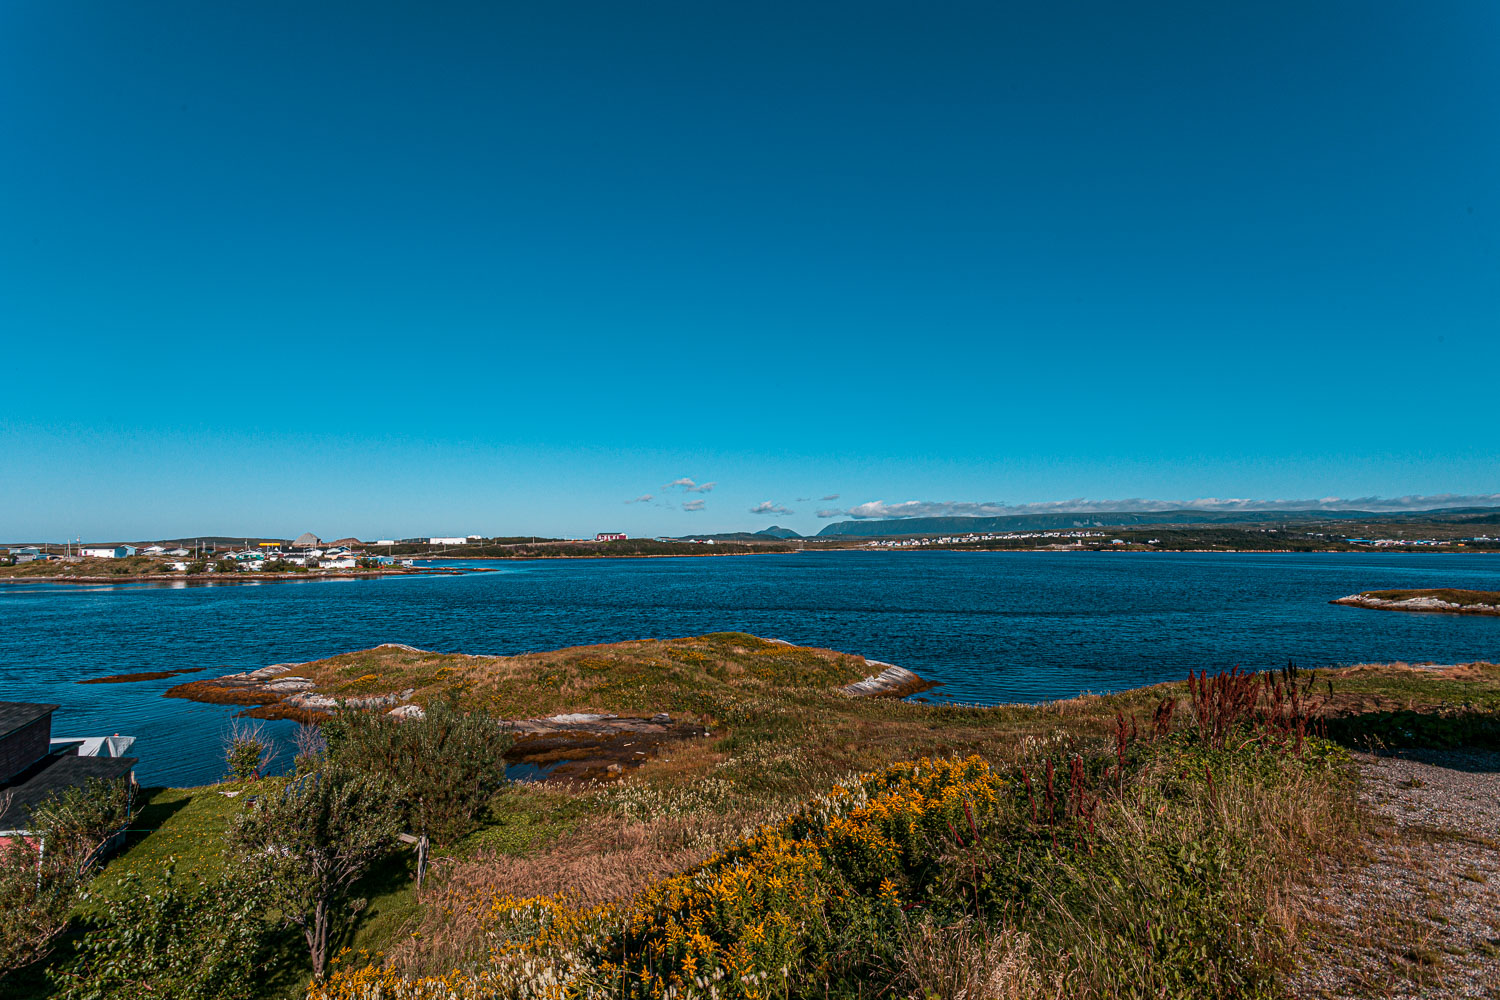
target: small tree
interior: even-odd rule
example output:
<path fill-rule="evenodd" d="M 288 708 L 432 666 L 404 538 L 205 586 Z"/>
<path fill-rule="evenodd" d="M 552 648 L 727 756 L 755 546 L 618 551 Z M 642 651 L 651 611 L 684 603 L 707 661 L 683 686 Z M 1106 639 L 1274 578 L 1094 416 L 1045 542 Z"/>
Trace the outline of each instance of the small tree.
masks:
<path fill-rule="evenodd" d="M 326 968 L 330 935 L 342 922 L 345 911 L 337 906 L 357 877 L 392 848 L 399 827 L 400 811 L 393 799 L 398 789 L 382 777 L 332 764 L 292 780 L 278 791 L 259 797 L 252 807 L 239 816 L 229 831 L 229 841 L 266 883 L 269 903 L 289 922 L 302 928 L 316 977 L 322 977 Z"/>

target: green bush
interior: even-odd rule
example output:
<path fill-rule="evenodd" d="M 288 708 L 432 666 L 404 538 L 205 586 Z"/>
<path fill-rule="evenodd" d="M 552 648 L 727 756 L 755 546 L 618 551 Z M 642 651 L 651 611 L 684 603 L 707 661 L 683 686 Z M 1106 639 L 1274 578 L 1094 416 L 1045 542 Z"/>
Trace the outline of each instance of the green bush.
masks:
<path fill-rule="evenodd" d="M 75 900 L 79 883 L 76 867 L 64 854 L 41 854 L 36 845 L 28 841 L 13 839 L 0 844 L 0 974 L 18 968 L 46 954 L 65 925 Z"/>
<path fill-rule="evenodd" d="M 134 787 L 126 781 L 95 779 L 51 796 L 32 809 L 25 825 L 33 832 L 31 840 L 11 839 L 0 844 L 0 972 L 19 967 L 45 954 L 65 925 L 97 850 L 116 832 L 127 826 L 133 814 Z"/>
<path fill-rule="evenodd" d="M 71 787 L 50 796 L 32 809 L 27 825 L 46 840 L 48 852 L 67 856 L 80 865 L 112 835 L 128 826 L 134 814 L 135 786 L 127 780 L 90 778 L 84 785 Z"/>
<path fill-rule="evenodd" d="M 130 872 L 117 881 L 113 892 L 99 900 L 103 911 L 86 919 L 69 960 L 47 971 L 57 1000 L 145 1000 L 162 997 L 190 997 L 205 1000 L 242 1000 L 256 995 L 265 970 L 274 962 L 264 904 L 265 886 L 241 875 L 208 881 L 198 874 L 191 882 L 175 875 L 172 860 L 165 864 L 160 882 L 144 882 L 139 873 Z"/>
<path fill-rule="evenodd" d="M 425 833 L 435 842 L 452 844 L 477 826 L 474 816 L 505 781 L 503 756 L 513 740 L 486 713 L 461 711 L 445 700 L 428 705 L 424 717 L 396 720 L 382 714 L 364 711 L 343 711 L 322 725 L 330 759 L 350 768 L 367 771 L 397 783 L 403 790 L 403 821 L 413 833 Z"/>
<path fill-rule="evenodd" d="M 237 719 L 225 742 L 225 756 L 229 779 L 238 781 L 255 780 L 260 778 L 270 758 L 273 749 L 261 726 L 257 724 L 246 724 Z"/>

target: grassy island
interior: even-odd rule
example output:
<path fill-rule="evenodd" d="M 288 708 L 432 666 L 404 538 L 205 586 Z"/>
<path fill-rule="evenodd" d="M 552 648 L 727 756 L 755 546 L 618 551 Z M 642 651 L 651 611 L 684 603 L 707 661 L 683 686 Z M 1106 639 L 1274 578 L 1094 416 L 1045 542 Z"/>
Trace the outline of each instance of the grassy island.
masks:
<path fill-rule="evenodd" d="M 849 686 L 889 666 L 736 632 L 500 657 L 434 653 L 392 645 L 249 676 L 225 689 L 264 709 L 302 695 L 305 710 L 343 718 L 315 697 L 380 711 L 464 713 L 555 762 L 585 754 L 602 765 L 573 778 L 509 783 L 487 795 L 457 838 L 433 841 L 431 870 L 418 890 L 412 850 L 392 844 L 339 899 L 346 917 L 327 976 L 310 984 L 307 954 L 271 905 L 246 909 L 271 960 L 256 977 L 212 995 L 267 998 L 772 997 L 1273 997 L 1304 989 L 1309 970 L 1358 978 L 1370 990 L 1428 991 L 1494 967 L 1483 940 L 1423 922 L 1418 946 L 1409 902 L 1337 888 L 1332 881 L 1379 863 L 1382 850 L 1462 852 L 1477 874 L 1497 845 L 1484 834 L 1415 826 L 1385 817 L 1367 794 L 1366 748 L 1459 747 L 1469 754 L 1500 746 L 1500 667 L 1484 663 L 1431 671 L 1398 665 L 1226 675 L 1038 705 L 972 707 L 853 695 Z M 150 791 L 124 851 L 103 867 L 69 931 L 47 959 L 0 982 L 4 995 L 72 997 L 54 984 L 89 934 L 111 934 L 96 900 L 160 881 L 169 861 L 180 878 L 240 879 L 225 836 L 254 805 L 287 794 L 289 778 L 270 777 L 206 788 Z M 221 700 L 193 680 L 177 695 Z"/>
<path fill-rule="evenodd" d="M 1330 603 L 1381 610 L 1459 614 L 1500 615 L 1500 592 L 1452 589 L 1370 590 L 1338 599 Z"/>

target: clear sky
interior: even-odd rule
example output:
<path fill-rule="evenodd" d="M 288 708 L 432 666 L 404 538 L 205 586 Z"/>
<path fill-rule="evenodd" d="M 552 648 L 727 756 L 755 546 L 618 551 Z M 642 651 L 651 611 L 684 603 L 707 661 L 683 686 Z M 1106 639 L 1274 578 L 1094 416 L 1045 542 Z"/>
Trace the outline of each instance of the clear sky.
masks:
<path fill-rule="evenodd" d="M 681 533 L 785 525 L 809 532 L 861 504 L 1019 504 L 1063 500 L 1362 497 L 1500 492 L 1495 399 L 1500 362 L 1500 5 L 1495 3 L 701 3 L 69 2 L 9 0 L 0 18 L 0 538 L 141 537 L 188 534 Z"/>

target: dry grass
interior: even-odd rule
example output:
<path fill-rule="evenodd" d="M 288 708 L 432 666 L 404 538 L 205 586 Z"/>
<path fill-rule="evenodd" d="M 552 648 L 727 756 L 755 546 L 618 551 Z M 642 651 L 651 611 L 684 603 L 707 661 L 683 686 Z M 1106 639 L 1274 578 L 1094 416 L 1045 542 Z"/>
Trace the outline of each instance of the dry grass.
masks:
<path fill-rule="evenodd" d="M 1064 985 L 1059 978 L 1046 986 L 1030 954 L 1031 942 L 1027 935 L 1008 929 L 994 930 L 970 920 L 944 927 L 925 920 L 909 924 L 901 935 L 897 949 L 898 982 L 910 989 L 913 1000 L 1040 1000 L 1064 997 Z"/>
<path fill-rule="evenodd" d="M 494 898 L 557 897 L 583 907 L 630 899 L 653 882 L 701 863 L 719 848 L 735 840 L 764 816 L 726 815 L 664 817 L 637 823 L 612 815 L 589 818 L 574 833 L 544 851 L 518 856 L 491 854 L 439 861 L 432 886 L 421 894 L 422 909 L 413 933 L 389 951 L 391 965 L 409 974 L 439 973 L 465 964 L 486 951 L 484 919 Z"/>

